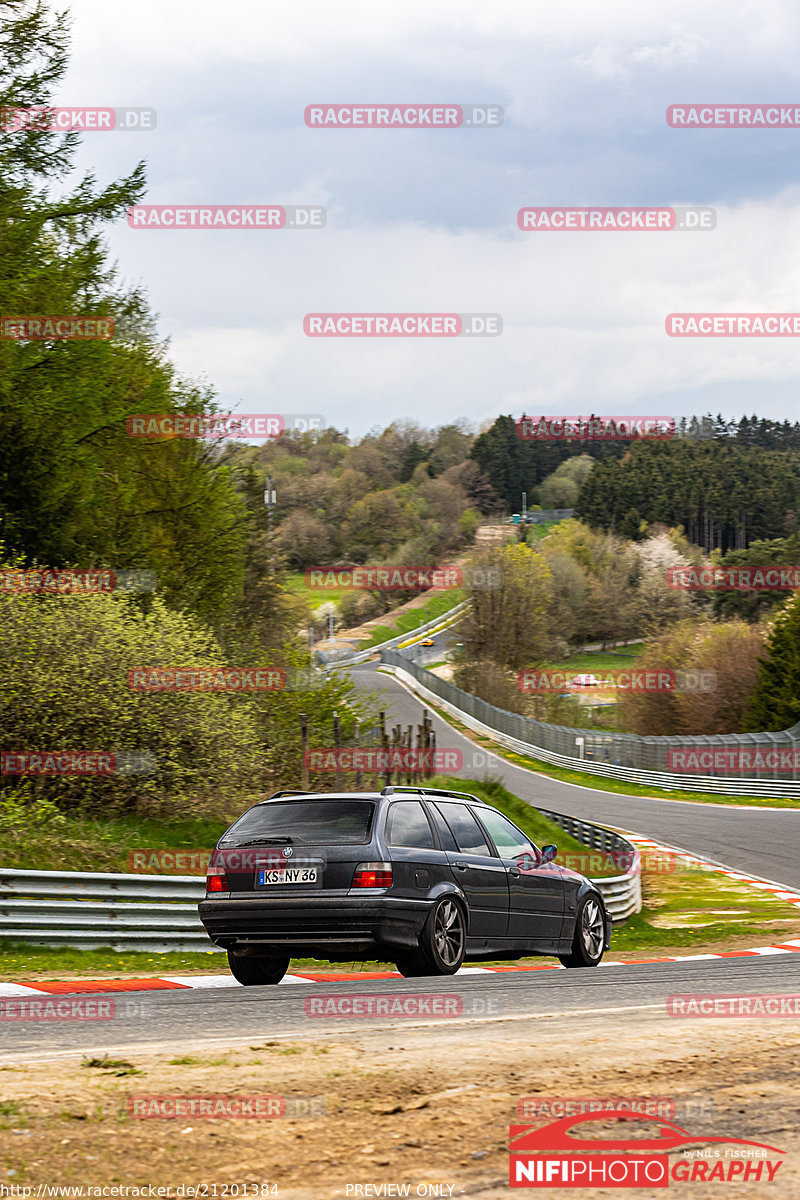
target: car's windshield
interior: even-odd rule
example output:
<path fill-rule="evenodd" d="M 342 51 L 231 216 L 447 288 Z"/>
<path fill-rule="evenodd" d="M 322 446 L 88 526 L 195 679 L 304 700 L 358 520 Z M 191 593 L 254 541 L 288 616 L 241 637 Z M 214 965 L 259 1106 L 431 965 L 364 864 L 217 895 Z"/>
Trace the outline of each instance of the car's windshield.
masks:
<path fill-rule="evenodd" d="M 345 799 L 315 800 L 294 799 L 257 805 L 244 814 L 227 832 L 221 841 L 222 845 L 246 845 L 265 839 L 295 843 L 332 844 L 363 844 L 369 840 L 375 806 L 373 801 Z"/>

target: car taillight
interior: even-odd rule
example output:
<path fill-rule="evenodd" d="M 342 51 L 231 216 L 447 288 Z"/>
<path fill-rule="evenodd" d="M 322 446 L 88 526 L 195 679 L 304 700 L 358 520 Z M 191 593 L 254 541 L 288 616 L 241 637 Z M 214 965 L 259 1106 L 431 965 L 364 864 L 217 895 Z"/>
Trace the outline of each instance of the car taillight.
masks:
<path fill-rule="evenodd" d="M 206 888 L 206 893 L 226 893 L 230 891 L 224 867 L 220 866 L 209 865 L 207 869 Z"/>
<path fill-rule="evenodd" d="M 382 888 L 391 887 L 393 882 L 392 864 L 384 862 L 369 862 L 359 864 L 355 870 L 352 888 Z"/>

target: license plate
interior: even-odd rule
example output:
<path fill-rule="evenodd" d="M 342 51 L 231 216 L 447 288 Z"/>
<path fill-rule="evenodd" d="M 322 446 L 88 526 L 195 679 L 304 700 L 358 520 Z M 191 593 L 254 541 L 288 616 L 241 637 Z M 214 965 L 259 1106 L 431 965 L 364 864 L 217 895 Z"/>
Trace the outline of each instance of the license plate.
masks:
<path fill-rule="evenodd" d="M 318 882 L 318 868 L 314 867 L 308 868 L 291 868 L 290 867 L 272 870 L 258 870 L 258 886 L 271 885 L 300 884 L 314 884 Z"/>

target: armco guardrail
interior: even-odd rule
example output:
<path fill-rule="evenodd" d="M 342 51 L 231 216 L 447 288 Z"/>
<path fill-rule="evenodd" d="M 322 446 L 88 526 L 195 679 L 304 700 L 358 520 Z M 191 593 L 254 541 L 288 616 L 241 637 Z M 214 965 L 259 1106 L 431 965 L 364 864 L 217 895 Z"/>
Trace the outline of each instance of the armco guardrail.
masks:
<path fill-rule="evenodd" d="M 67 946 L 81 949 L 110 948 L 116 951 L 219 951 L 210 941 L 199 919 L 197 905 L 205 895 L 205 881 L 203 877 L 44 871 L 0 868 L 0 938 L 13 942 L 52 947 Z M 614 832 L 563 815 L 542 810 L 551 820 L 594 849 L 630 851 L 633 865 L 626 875 L 596 881 L 615 922 L 642 909 L 638 850 Z"/>
<path fill-rule="evenodd" d="M 792 779 L 778 778 L 778 771 L 754 770 L 750 778 L 670 772 L 665 768 L 667 750 L 740 749 L 760 747 L 800 749 L 800 723 L 781 733 L 734 734 L 713 736 L 672 737 L 606 733 L 545 723 L 496 707 L 421 668 L 404 655 L 391 650 L 381 652 L 381 661 L 405 676 L 405 681 L 423 697 L 438 705 L 475 732 L 481 733 L 507 748 L 557 766 L 665 789 L 800 799 L 800 769 Z"/>
<path fill-rule="evenodd" d="M 642 910 L 641 872 L 641 858 L 638 849 L 620 834 L 608 829 L 570 816 L 545 809 L 537 809 L 546 817 L 558 825 L 578 841 L 605 854 L 621 851 L 630 862 L 628 870 L 620 876 L 598 878 L 594 881 L 603 896 L 607 908 L 614 922 L 618 923 Z"/>
<path fill-rule="evenodd" d="M 66 945 L 83 949 L 111 946 L 114 950 L 177 951 L 202 951 L 215 950 L 198 917 L 197 904 L 205 895 L 204 877 L 19 870 L 0 868 L 0 937 L 14 942 L 50 946 Z"/>
<path fill-rule="evenodd" d="M 396 647 L 399 643 L 427 632 L 447 623 L 465 611 L 469 606 L 470 601 L 465 601 L 414 630 L 407 631 L 370 648 L 347 657 L 333 661 L 325 661 L 323 652 L 317 652 L 319 657 L 323 659 L 326 669 L 330 669 L 350 666 L 367 661 L 382 651 Z"/>

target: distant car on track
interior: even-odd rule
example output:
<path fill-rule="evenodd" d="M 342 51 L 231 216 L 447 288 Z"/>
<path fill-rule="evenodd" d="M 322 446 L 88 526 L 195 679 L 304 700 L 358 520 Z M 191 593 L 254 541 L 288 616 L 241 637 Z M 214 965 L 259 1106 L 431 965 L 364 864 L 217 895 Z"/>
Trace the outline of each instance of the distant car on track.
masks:
<path fill-rule="evenodd" d="M 597 676 L 591 673 L 581 673 L 574 676 L 569 682 L 569 686 L 576 687 L 599 687 L 600 681 Z"/>
<path fill-rule="evenodd" d="M 423 647 L 432 647 L 436 645 L 435 638 L 427 638 L 417 643 Z"/>
<path fill-rule="evenodd" d="M 220 839 L 208 865 L 206 898 L 198 905 L 201 919 L 213 942 L 227 951 L 232 974 L 242 984 L 276 984 L 286 974 L 291 956 L 309 956 L 335 961 L 389 959 L 404 976 L 453 975 L 465 961 L 554 954 L 567 967 L 596 967 L 610 943 L 611 921 L 595 883 L 555 862 L 556 846 L 537 847 L 505 815 L 470 794 L 422 787 L 388 787 L 379 792 L 328 794 L 281 792 L 246 811 Z"/>

